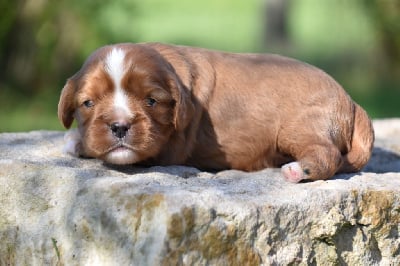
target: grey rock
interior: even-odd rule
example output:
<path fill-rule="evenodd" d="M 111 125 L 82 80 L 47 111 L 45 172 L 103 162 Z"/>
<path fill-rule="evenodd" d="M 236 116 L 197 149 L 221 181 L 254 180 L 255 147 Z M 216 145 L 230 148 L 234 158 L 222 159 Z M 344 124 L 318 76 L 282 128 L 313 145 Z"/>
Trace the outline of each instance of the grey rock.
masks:
<path fill-rule="evenodd" d="M 63 132 L 38 131 L 26 133 L 0 133 L 0 265 L 400 265 L 400 119 L 374 121 L 376 143 L 371 161 L 361 173 L 336 175 L 332 180 L 293 184 L 284 181 L 278 168 L 249 173 L 232 170 L 215 173 L 202 172 L 194 168 L 179 166 L 145 168 L 141 167 L 112 167 L 94 159 L 78 159 L 62 153 Z"/>

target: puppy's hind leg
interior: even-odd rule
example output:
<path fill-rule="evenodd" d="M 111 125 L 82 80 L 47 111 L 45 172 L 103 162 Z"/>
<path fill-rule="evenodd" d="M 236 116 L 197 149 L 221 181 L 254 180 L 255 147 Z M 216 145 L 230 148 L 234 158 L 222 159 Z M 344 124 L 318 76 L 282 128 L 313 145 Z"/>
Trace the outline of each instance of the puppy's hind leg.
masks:
<path fill-rule="evenodd" d="M 286 180 L 296 183 L 304 179 L 318 180 L 321 179 L 328 179 L 334 175 L 342 165 L 342 156 L 339 150 L 335 145 L 329 143 L 313 144 L 315 143 L 306 145 L 303 147 L 299 146 L 294 149 L 291 146 L 292 156 L 297 161 L 283 165 L 281 169 L 282 173 Z"/>

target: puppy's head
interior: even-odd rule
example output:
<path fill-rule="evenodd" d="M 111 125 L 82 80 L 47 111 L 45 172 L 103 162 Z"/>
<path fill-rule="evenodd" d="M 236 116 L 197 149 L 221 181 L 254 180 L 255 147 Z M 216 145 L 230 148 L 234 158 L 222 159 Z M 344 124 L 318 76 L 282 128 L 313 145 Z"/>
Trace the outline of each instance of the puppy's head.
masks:
<path fill-rule="evenodd" d="M 192 107 L 189 94 L 172 67 L 159 53 L 152 48 L 145 45 L 135 44 L 121 44 L 101 48 L 93 53 L 87 60 L 79 72 L 68 80 L 62 91 L 58 107 L 58 118 L 67 129 L 76 118 L 81 139 L 79 144 L 81 155 L 98 158 L 113 164 L 127 164 L 139 162 L 156 156 L 174 132 L 183 130 L 188 124 Z"/>

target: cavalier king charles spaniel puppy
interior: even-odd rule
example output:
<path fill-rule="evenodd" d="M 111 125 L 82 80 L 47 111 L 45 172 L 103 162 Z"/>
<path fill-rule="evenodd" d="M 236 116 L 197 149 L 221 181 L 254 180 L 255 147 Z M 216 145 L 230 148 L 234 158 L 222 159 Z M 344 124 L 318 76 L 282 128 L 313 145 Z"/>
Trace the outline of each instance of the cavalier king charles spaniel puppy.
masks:
<path fill-rule="evenodd" d="M 339 84 L 323 71 L 308 64 L 282 56 L 270 54 L 238 54 L 215 51 L 199 48 L 152 43 L 134 44 L 127 43 L 105 46 L 95 51 L 86 61 L 81 69 L 68 80 L 62 91 L 58 107 L 58 118 L 67 129 L 75 120 L 78 128 L 67 133 L 66 151 L 77 156 L 98 158 L 109 164 L 169 165 L 181 164 L 208 170 L 236 169 L 246 171 L 255 171 L 269 167 L 281 167 L 283 175 L 289 182 L 298 182 L 304 179 L 327 179 L 340 172 L 355 172 L 360 170 L 370 159 L 374 138 L 373 128 L 367 113 L 352 100 Z"/>

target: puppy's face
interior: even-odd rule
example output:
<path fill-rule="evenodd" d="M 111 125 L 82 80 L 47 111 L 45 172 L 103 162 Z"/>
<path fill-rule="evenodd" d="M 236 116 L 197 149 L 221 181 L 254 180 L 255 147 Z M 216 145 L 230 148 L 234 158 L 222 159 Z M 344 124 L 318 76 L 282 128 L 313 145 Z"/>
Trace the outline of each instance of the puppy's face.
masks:
<path fill-rule="evenodd" d="M 183 129 L 188 123 L 187 109 L 189 97 L 182 84 L 171 65 L 158 53 L 153 49 L 139 45 L 120 45 L 103 47 L 92 54 L 85 63 L 81 70 L 68 80 L 61 94 L 58 110 L 58 116 L 66 128 L 70 127 L 75 117 L 81 138 L 78 143 L 80 155 L 98 158 L 113 164 L 127 164 L 139 162 L 156 156 L 173 133 Z"/>

